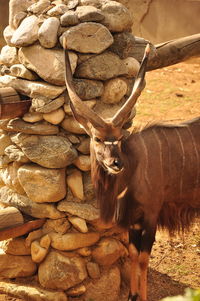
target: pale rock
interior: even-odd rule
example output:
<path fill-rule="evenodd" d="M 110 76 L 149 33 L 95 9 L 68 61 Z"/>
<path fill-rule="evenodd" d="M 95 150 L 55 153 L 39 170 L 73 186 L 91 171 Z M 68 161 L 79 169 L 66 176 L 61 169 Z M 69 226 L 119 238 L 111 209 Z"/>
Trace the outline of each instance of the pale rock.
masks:
<path fill-rule="evenodd" d="M 89 172 L 84 172 L 83 175 L 83 182 L 85 198 L 89 201 L 93 201 L 95 200 L 95 196 L 94 187 L 91 180 L 91 173 Z"/>
<path fill-rule="evenodd" d="M 18 47 L 27 46 L 32 44 L 37 41 L 38 37 L 39 23 L 40 22 L 38 18 L 36 16 L 32 15 L 33 16 L 29 16 L 24 19 L 23 20 L 20 25 L 13 34 L 13 35 L 11 39 L 11 43 Z"/>
<path fill-rule="evenodd" d="M 104 91 L 101 97 L 101 101 L 105 102 L 103 103 L 114 104 L 119 103 L 121 99 L 126 95 L 128 87 L 126 81 L 121 78 L 115 78 L 108 80 L 104 85 Z"/>
<path fill-rule="evenodd" d="M 104 15 L 101 10 L 96 8 L 97 7 L 86 5 L 88 6 L 81 6 L 77 7 L 76 12 L 80 21 L 83 22 L 101 22 L 105 18 Z"/>
<path fill-rule="evenodd" d="M 8 156 L 4 155 L 0 156 L 0 168 L 4 168 L 7 167 L 10 162 L 12 162 L 12 161 Z"/>
<path fill-rule="evenodd" d="M 0 290 L 1 292 L 6 294 L 11 295 L 22 300 L 23 297 L 23 300 L 40 301 L 67 301 L 68 299 L 64 292 L 58 291 L 49 291 L 44 289 L 40 287 L 19 283 L 13 283 L 9 282 L 9 283 L 4 282 L 0 282 Z"/>
<path fill-rule="evenodd" d="M 43 119 L 43 114 L 38 112 L 33 112 L 29 113 L 25 113 L 22 118 L 25 122 L 34 123 L 40 121 L 44 120 Z"/>
<path fill-rule="evenodd" d="M 12 190 L 7 187 L 3 187 L 1 188 L 0 189 L 0 195 L 1 203 L 6 206 L 11 206 L 15 207 L 21 211 L 22 213 L 27 214 L 36 218 L 46 218 L 57 219 L 63 217 L 64 214 L 63 214 L 55 208 L 53 204 L 39 204 L 32 201 L 27 197 L 23 195 L 16 193 Z"/>
<path fill-rule="evenodd" d="M 101 22 L 112 32 L 119 32 L 131 30 L 131 28 L 133 24 L 133 19 L 128 9 L 123 5 L 122 4 L 115 1 L 107 1 L 109 2 L 104 2 L 106 3 L 102 5 L 101 9 L 105 17 L 105 19 Z"/>
<path fill-rule="evenodd" d="M 4 155 L 5 153 L 6 146 L 7 148 L 8 146 L 13 144 L 10 138 L 7 134 L 0 134 L 0 155 Z"/>
<path fill-rule="evenodd" d="M 68 12 L 68 8 L 67 5 L 63 4 L 59 4 L 49 10 L 47 13 L 47 15 L 52 16 L 56 16 L 63 15 L 67 10 Z"/>
<path fill-rule="evenodd" d="M 128 57 L 134 57 L 135 50 L 136 44 L 136 39 L 132 33 L 130 32 L 124 32 L 120 33 L 116 33 L 113 35 L 114 39 L 114 43 L 109 47 L 109 51 L 110 50 L 116 54 L 122 59 L 124 59 Z"/>
<path fill-rule="evenodd" d="M 60 85 L 60 86 L 65 85 L 64 74 L 64 59 L 63 50 L 59 49 L 50 49 L 44 48 L 40 45 L 36 44 L 28 47 L 21 47 L 18 54 L 20 62 L 24 65 L 29 69 L 35 72 L 43 79 L 51 84 Z M 76 54 L 70 51 L 69 56 L 73 73 L 75 69 L 77 64 L 77 59 L 78 59 Z"/>
<path fill-rule="evenodd" d="M 5 149 L 5 153 L 8 157 L 10 160 L 22 163 L 27 163 L 31 161 L 25 156 L 25 155 L 20 148 L 19 148 L 15 145 L 11 145 L 9 146 Z"/>
<path fill-rule="evenodd" d="M 39 263 L 44 260 L 44 259 L 48 253 L 48 249 L 41 247 L 38 241 L 34 241 L 31 245 L 31 257 L 33 261 L 33 262 L 38 263 Z"/>
<path fill-rule="evenodd" d="M 11 163 L 5 168 L 1 168 L 0 171 L 0 177 L 4 184 L 8 187 L 12 189 L 16 192 L 21 194 L 25 194 L 25 192 L 19 181 L 17 174 L 18 170 L 21 165 L 20 163 L 14 162 L 12 163 Z"/>
<path fill-rule="evenodd" d="M 81 142 L 80 143 L 76 149 L 80 152 L 85 155 L 88 155 L 90 152 L 90 138 L 86 137 L 88 138 L 83 137 L 85 138 L 81 138 Z"/>
<path fill-rule="evenodd" d="M 15 21 L 15 16 L 21 12 L 26 12 L 29 6 L 36 2 L 36 0 L 10 0 L 9 3 L 9 25 L 12 26 L 10 27 L 14 29 L 18 28 L 14 25 L 16 25 L 14 21 Z"/>
<path fill-rule="evenodd" d="M 60 24 L 59 20 L 55 17 L 51 17 L 47 19 L 43 22 L 43 23 L 39 29 L 38 34 L 38 38 L 41 45 L 45 48 L 53 48 L 56 44 L 58 40 L 57 38 L 58 30 Z"/>
<path fill-rule="evenodd" d="M 70 49 L 83 53 L 94 53 L 98 54 L 102 52 L 110 46 L 113 42 L 114 41 L 112 36 L 108 29 L 103 25 L 98 23 L 88 22 L 84 22 L 73 27 L 64 32 L 60 39 L 61 44 L 63 45 L 63 38 L 66 38 L 67 45 L 68 49 Z"/>
<path fill-rule="evenodd" d="M 86 288 L 85 285 L 81 284 L 80 284 L 76 286 L 71 288 L 68 290 L 66 292 L 67 295 L 72 297 L 76 297 L 76 296 L 78 297 L 85 293 L 86 292 Z"/>
<path fill-rule="evenodd" d="M 0 255 L 0 277 L 10 278 L 23 277 L 33 276 L 37 269 L 36 264 L 32 261 L 30 256 L 18 256 L 14 255 L 6 254 L 1 250 Z"/>
<path fill-rule="evenodd" d="M 93 245 L 99 240 L 100 236 L 100 234 L 96 232 L 80 233 L 67 233 L 63 235 L 56 233 L 51 232 L 49 234 L 51 238 L 51 246 L 56 249 L 58 250 L 65 251 L 70 251 L 85 247 L 87 247 Z"/>
<path fill-rule="evenodd" d="M 122 75 L 126 75 L 127 73 L 127 69 L 123 62 L 116 54 L 109 52 L 105 51 L 107 52 L 102 53 L 97 56 L 94 56 L 79 65 L 76 69 L 75 75 L 78 77 L 82 77 L 90 79 L 105 80 Z"/>
<path fill-rule="evenodd" d="M 70 223 L 72 224 L 74 228 L 78 230 L 78 231 L 82 233 L 86 233 L 88 232 L 88 228 L 85 220 L 81 218 L 74 216 L 68 218 Z"/>
<path fill-rule="evenodd" d="M 84 257 L 86 257 L 90 256 L 92 252 L 91 249 L 92 248 L 86 247 L 82 248 L 81 248 L 75 251 L 78 253 L 78 254 Z"/>
<path fill-rule="evenodd" d="M 84 104 L 85 104 L 91 109 L 93 109 L 94 108 L 96 104 L 96 100 L 90 100 L 86 101 L 85 99 Z M 64 106 L 64 110 L 67 115 L 72 116 L 73 116 L 73 113 L 72 112 L 69 104 L 65 104 Z"/>
<path fill-rule="evenodd" d="M 97 8 L 100 8 L 101 6 L 101 2 L 98 0 L 79 0 L 79 5 L 82 6 L 88 6 L 86 5 L 91 6 L 93 6 Z"/>
<path fill-rule="evenodd" d="M 49 235 L 47 234 L 41 238 L 40 241 L 40 246 L 47 249 L 50 247 L 51 240 Z"/>
<path fill-rule="evenodd" d="M 65 113 L 63 109 L 61 108 L 58 109 L 49 113 L 43 114 L 43 116 L 44 120 L 45 120 L 50 123 L 56 125 L 60 123 L 61 123 L 65 116 Z"/>
<path fill-rule="evenodd" d="M 27 235 L 25 243 L 27 247 L 31 247 L 32 242 L 36 240 L 41 238 L 44 234 L 45 233 L 46 235 L 46 230 L 44 229 L 40 229 L 42 228 L 35 230 L 31 232 L 29 232 L 28 237 Z M 47 233 L 51 232 L 47 230 Z"/>
<path fill-rule="evenodd" d="M 31 161 L 40 165 L 44 167 L 51 168 L 63 168 L 69 165 L 76 159 L 77 155 L 77 151 L 73 148 L 71 143 L 65 138 L 60 136 L 41 136 L 21 134 L 17 134 L 12 137 L 12 141 L 20 147 L 25 154 Z"/>
<path fill-rule="evenodd" d="M 7 66 L 13 66 L 11 65 L 15 64 L 19 63 L 18 56 L 18 51 L 16 47 L 11 47 L 7 45 L 6 45 L 2 47 L 0 57 L 1 64 L 3 64 Z"/>
<path fill-rule="evenodd" d="M 109 119 L 113 117 L 120 109 L 123 104 L 124 104 L 125 100 L 124 97 L 122 100 L 114 105 L 100 102 L 97 102 L 96 107 L 95 105 L 94 111 L 103 118 L 105 119 Z"/>
<path fill-rule="evenodd" d="M 42 287 L 54 289 L 59 289 L 66 290 L 82 282 L 87 276 L 84 260 L 79 257 L 73 257 L 71 258 L 66 255 L 53 251 L 47 255 L 44 261 L 39 265 L 38 273 L 39 281 Z"/>
<path fill-rule="evenodd" d="M 92 221 L 98 220 L 100 216 L 99 211 L 98 209 L 93 206 L 89 204 L 72 202 L 65 200 L 61 201 L 60 201 L 57 208 L 59 211 L 68 213 L 72 215 L 75 215 L 86 220 L 87 221 L 91 222 Z"/>
<path fill-rule="evenodd" d="M 62 27 L 63 26 L 73 26 L 79 24 L 79 20 L 77 15 L 75 11 L 70 11 L 72 10 L 68 11 L 64 14 L 62 15 L 60 19 Z"/>
<path fill-rule="evenodd" d="M 18 28 L 23 19 L 27 17 L 27 13 L 22 11 L 18 12 L 14 17 L 13 22 L 13 26 L 16 28 Z"/>
<path fill-rule="evenodd" d="M 95 279 L 101 278 L 100 277 L 100 269 L 98 264 L 94 262 L 88 262 L 86 266 L 87 268 L 88 273 L 90 277 L 90 278 Z"/>
<path fill-rule="evenodd" d="M 103 82 L 99 81 L 84 79 L 76 79 L 73 81 L 76 92 L 81 99 L 90 100 L 88 99 L 93 99 L 102 95 L 104 88 Z"/>
<path fill-rule="evenodd" d="M 5 27 L 5 28 L 3 32 L 3 36 L 6 43 L 8 45 L 11 47 L 15 46 L 11 43 L 11 41 L 14 31 L 14 29 L 13 29 L 9 26 Z"/>
<path fill-rule="evenodd" d="M 59 131 L 57 126 L 49 124 L 49 123 L 42 121 L 34 123 L 25 122 L 25 121 L 20 118 L 16 118 L 10 120 L 7 125 L 7 130 L 14 132 L 18 132 L 26 134 L 43 135 L 54 135 L 58 133 Z"/>
<path fill-rule="evenodd" d="M 23 164 L 18 170 L 18 178 L 22 186 L 30 200 L 39 203 L 52 202 L 56 202 L 64 198 L 66 194 L 65 173 L 65 169 L 51 169 L 42 167 L 35 164 Z"/>
<path fill-rule="evenodd" d="M 91 165 L 90 156 L 82 155 L 80 155 L 73 163 L 76 167 L 83 171 L 89 171 L 91 169 Z"/>
<path fill-rule="evenodd" d="M 86 300 L 92 299 L 96 301 L 108 300 L 111 301 L 118 301 L 119 299 L 120 286 L 121 282 L 120 272 L 118 267 L 113 267 L 109 270 L 107 270 L 103 273 L 102 274 L 100 278 L 90 282 L 86 285 L 86 292 L 84 296 Z"/>
<path fill-rule="evenodd" d="M 135 78 L 139 70 L 140 66 L 140 64 L 135 58 L 131 57 L 127 57 L 127 58 L 123 60 L 124 63 L 127 68 L 127 77 L 133 78 L 134 76 Z"/>
<path fill-rule="evenodd" d="M 0 247 L 6 254 L 15 255 L 29 255 L 31 254 L 31 250 L 30 247 L 27 247 L 25 241 L 25 239 L 21 237 L 17 237 L 19 238 L 12 238 L 8 240 L 5 240 L 0 243 Z"/>
<path fill-rule="evenodd" d="M 55 98 L 59 96 L 66 88 L 65 86 L 57 86 L 48 84 L 44 82 L 34 81 L 25 80 L 23 79 L 19 79 L 13 76 L 5 75 L 0 77 L 0 87 L 11 87 L 15 89 L 16 91 L 20 93 L 28 96 L 32 98 L 42 97 L 46 97 L 54 99 Z"/>
<path fill-rule="evenodd" d="M 114 264 L 119 258 L 126 255 L 126 250 L 122 243 L 117 240 L 113 238 L 103 238 L 99 243 L 96 248 L 92 251 L 92 256 L 95 261 L 96 262 L 100 264 L 105 266 Z"/>
<path fill-rule="evenodd" d="M 52 232 L 53 231 L 59 233 L 64 234 L 69 230 L 71 226 L 69 222 L 66 217 L 65 217 L 54 220 L 48 219 L 43 226 L 44 231 Z"/>
<path fill-rule="evenodd" d="M 71 174 L 67 176 L 67 184 L 70 189 L 71 190 L 74 197 L 76 197 L 81 200 L 85 200 L 85 198 L 83 190 L 83 186 L 82 173 L 78 170 L 74 170 Z"/>
<path fill-rule="evenodd" d="M 51 3 L 49 0 L 40 0 L 30 6 L 28 7 L 27 11 L 32 13 L 34 14 L 38 14 L 42 13 L 45 9 L 49 7 Z"/>
<path fill-rule="evenodd" d="M 43 113 L 49 113 L 58 109 L 64 104 L 65 100 L 64 95 L 62 95 L 52 100 L 48 98 L 40 97 L 42 98 L 36 98 L 32 99 L 32 107 L 36 112 Z"/>
<path fill-rule="evenodd" d="M 65 1 L 67 0 L 63 1 L 68 3 L 66 3 L 68 8 L 69 9 L 71 9 L 69 10 L 76 8 L 77 5 L 79 5 L 79 0 L 69 0 Z"/>
<path fill-rule="evenodd" d="M 10 67 L 10 75 L 13 76 L 29 80 L 37 80 L 38 78 L 38 76 L 34 73 L 29 70 L 22 64 L 15 64 Z"/>
<path fill-rule="evenodd" d="M 79 123 L 72 117 L 68 117 L 64 119 L 61 124 L 61 127 L 67 131 L 71 133 L 78 134 L 85 134 L 85 131 L 83 127 L 81 127 Z"/>

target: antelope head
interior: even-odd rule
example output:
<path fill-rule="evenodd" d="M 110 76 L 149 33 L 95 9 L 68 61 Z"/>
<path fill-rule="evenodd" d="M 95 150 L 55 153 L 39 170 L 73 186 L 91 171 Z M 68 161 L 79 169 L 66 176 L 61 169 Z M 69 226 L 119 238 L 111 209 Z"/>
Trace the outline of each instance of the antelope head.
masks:
<path fill-rule="evenodd" d="M 66 39 L 63 44 L 65 45 L 65 79 L 68 92 L 70 99 L 70 106 L 73 113 L 74 117 L 85 130 L 91 138 L 91 143 L 97 162 L 110 174 L 119 174 L 124 168 L 123 156 L 121 149 L 122 143 L 125 137 L 123 126 L 129 117 L 134 106 L 144 87 L 144 80 L 147 62 L 150 49 L 149 44 L 147 45 L 141 65 L 138 73 L 130 96 L 118 112 L 114 116 L 111 120 L 105 120 L 98 115 L 86 105 L 84 103 L 79 97 L 75 91 L 73 84 L 72 74 L 67 48 Z"/>

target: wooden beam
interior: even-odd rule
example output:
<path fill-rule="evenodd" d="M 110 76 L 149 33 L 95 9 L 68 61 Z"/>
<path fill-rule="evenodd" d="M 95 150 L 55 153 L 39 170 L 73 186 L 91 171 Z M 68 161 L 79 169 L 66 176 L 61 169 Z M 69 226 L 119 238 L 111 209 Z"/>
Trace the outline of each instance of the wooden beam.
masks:
<path fill-rule="evenodd" d="M 200 34 L 197 34 L 189 36 L 169 41 L 156 45 L 155 46 L 157 54 L 149 59 L 147 70 L 149 71 L 161 68 L 175 64 L 186 60 L 192 57 L 200 57 Z"/>

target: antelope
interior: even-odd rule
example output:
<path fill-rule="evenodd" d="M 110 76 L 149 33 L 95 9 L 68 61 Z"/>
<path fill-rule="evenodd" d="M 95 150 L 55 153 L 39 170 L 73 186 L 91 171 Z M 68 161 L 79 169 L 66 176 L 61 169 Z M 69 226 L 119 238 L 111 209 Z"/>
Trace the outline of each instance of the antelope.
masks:
<path fill-rule="evenodd" d="M 147 301 L 147 272 L 150 254 L 155 238 L 157 227 L 165 228 L 171 233 L 185 231 L 196 217 L 200 215 L 200 117 L 178 125 L 158 124 L 147 126 L 143 130 L 133 133 L 127 133 L 123 128 L 144 87 L 144 80 L 150 48 L 148 44 L 130 96 L 118 112 L 109 120 L 105 120 L 85 105 L 76 93 L 73 84 L 73 78 L 67 48 L 65 40 L 65 79 L 70 100 L 70 104 L 74 117 L 85 130 L 91 139 L 90 147 L 91 151 L 91 176 L 96 193 L 96 197 L 99 203 L 101 220 L 108 224 L 113 222 L 128 231 L 129 237 L 129 251 L 131 262 L 130 291 L 128 301 Z"/>

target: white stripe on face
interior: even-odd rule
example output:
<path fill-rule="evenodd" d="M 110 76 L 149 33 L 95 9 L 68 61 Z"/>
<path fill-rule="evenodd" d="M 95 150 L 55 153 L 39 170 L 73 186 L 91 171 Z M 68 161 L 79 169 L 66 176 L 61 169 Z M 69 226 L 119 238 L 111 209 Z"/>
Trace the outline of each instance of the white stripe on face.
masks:
<path fill-rule="evenodd" d="M 116 145 L 120 142 L 118 140 L 116 141 L 111 141 L 113 142 L 109 141 L 104 141 L 103 143 L 106 145 Z"/>

